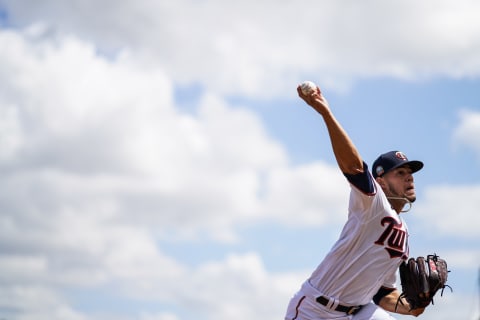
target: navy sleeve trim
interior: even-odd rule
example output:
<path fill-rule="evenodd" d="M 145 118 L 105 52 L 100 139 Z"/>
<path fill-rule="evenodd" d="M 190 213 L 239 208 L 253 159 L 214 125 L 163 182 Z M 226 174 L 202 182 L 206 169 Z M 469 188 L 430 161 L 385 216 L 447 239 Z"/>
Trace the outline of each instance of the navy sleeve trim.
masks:
<path fill-rule="evenodd" d="M 363 166 L 363 171 L 362 173 L 354 174 L 345 174 L 344 172 L 344 175 L 350 183 L 363 192 L 367 194 L 374 194 L 375 192 L 375 186 L 372 175 L 371 175 L 368 170 L 368 166 L 364 161 Z"/>

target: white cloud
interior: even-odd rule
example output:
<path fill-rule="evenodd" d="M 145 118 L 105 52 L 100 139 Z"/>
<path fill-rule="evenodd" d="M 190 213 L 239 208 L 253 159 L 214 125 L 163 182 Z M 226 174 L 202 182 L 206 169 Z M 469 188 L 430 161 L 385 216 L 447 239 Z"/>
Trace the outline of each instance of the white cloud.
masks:
<path fill-rule="evenodd" d="M 461 144 L 471 149 L 476 154 L 478 159 L 480 159 L 480 141 L 478 138 L 480 135 L 480 112 L 472 110 L 464 109 L 459 112 L 459 122 L 453 133 L 453 142 Z"/>
<path fill-rule="evenodd" d="M 440 293 L 435 297 L 433 305 L 428 306 L 424 313 L 420 317 L 423 319 L 432 319 L 445 320 L 454 319 L 477 320 L 479 315 L 477 307 L 478 303 L 475 301 L 475 297 L 472 295 L 463 295 L 455 292 L 451 293 L 449 289 L 446 289 L 444 295 L 440 297 Z M 396 319 L 412 319 L 411 316 L 394 315 Z M 452 308 L 452 306 L 458 306 L 462 304 L 462 308 Z"/>
<path fill-rule="evenodd" d="M 467 250 L 467 248 L 458 248 L 458 249 L 446 252 L 442 258 L 449 262 L 452 267 L 457 269 L 456 272 L 462 272 L 461 269 L 467 270 L 471 270 L 472 266 L 474 267 L 478 266 L 480 267 L 479 263 L 480 259 L 480 251 L 478 247 L 473 246 L 473 250 Z"/>
<path fill-rule="evenodd" d="M 316 207 L 319 198 L 324 205 L 334 206 L 339 197 L 331 197 L 335 190 L 325 177 L 333 176 L 345 186 L 344 180 L 335 168 L 335 172 L 323 164 L 291 170 L 287 167 L 288 160 L 284 148 L 270 138 L 256 114 L 241 108 L 232 108 L 213 94 L 205 94 L 198 104 L 198 111 L 195 116 L 182 113 L 174 109 L 171 86 L 163 72 L 158 69 L 145 69 L 129 56 L 124 54 L 114 61 L 109 61 L 97 55 L 91 46 L 72 37 L 31 44 L 18 34 L 8 32 L 0 34 L 4 47 L 15 48 L 2 54 L 2 63 L 18 70 L 15 74 L 2 74 L 3 83 L 9 82 L 10 89 L 5 96 L 1 109 L 10 125 L 4 127 L 5 135 L 22 137 L 14 140 L 9 157 L 3 159 L 3 167 L 14 168 L 3 181 L 4 188 L 15 185 L 15 193 L 7 191 L 14 207 L 24 203 L 24 198 L 29 198 L 33 210 L 50 210 L 50 216 L 64 212 L 97 214 L 102 212 L 129 221 L 134 213 L 136 222 L 152 224 L 166 229 L 173 226 L 188 232 L 199 227 L 225 230 L 211 235 L 229 239 L 229 225 L 235 221 L 273 213 L 283 207 L 279 215 L 288 221 L 313 221 L 319 213 L 300 209 L 306 206 Z M 295 207 L 311 218 L 297 220 L 301 215 L 287 219 L 287 211 Z M 306 189 L 316 193 L 304 204 Z M 259 197 L 262 188 L 266 188 L 265 203 Z M 316 194 L 320 192 L 330 194 L 320 199 Z M 288 192 L 282 187 L 293 188 Z M 290 193 L 289 197 L 278 192 Z"/>
<path fill-rule="evenodd" d="M 476 185 L 437 185 L 426 188 L 424 198 L 415 209 L 418 213 L 417 217 L 428 225 L 429 228 L 434 228 L 446 235 L 453 235 L 476 238 L 478 237 L 478 225 L 472 222 L 477 221 L 480 190 L 480 186 Z"/>
<path fill-rule="evenodd" d="M 480 71 L 478 56 L 480 24 L 475 14 L 480 5 L 474 0 L 457 1 L 453 4 L 447 1 L 396 1 L 387 3 L 376 0 L 359 3 L 352 1 L 333 2 L 301 1 L 277 3 L 272 1 L 246 1 L 234 3 L 214 0 L 204 1 L 179 1 L 172 3 L 153 1 L 78 1 L 60 2 L 51 0 L 40 3 L 33 1 L 7 1 L 11 20 L 21 25 L 29 25 L 34 21 L 44 23 L 47 36 L 73 33 L 88 41 L 96 43 L 103 52 L 112 53 L 124 48 L 134 48 L 153 64 L 159 62 L 176 81 L 186 83 L 200 82 L 214 91 L 269 97 L 283 95 L 295 84 L 307 76 L 327 86 L 341 88 L 354 79 L 373 76 L 391 76 L 412 80 L 416 77 L 427 77 L 438 75 L 457 77 L 478 75 Z"/>
<path fill-rule="evenodd" d="M 254 253 L 247 253 L 242 255 L 231 254 L 223 261 L 208 263 L 199 268 L 191 277 L 193 293 L 203 292 L 197 299 L 192 307 L 198 307 L 205 310 L 208 319 L 216 320 L 225 319 L 268 318 L 275 319 L 282 318 L 290 296 L 296 291 L 303 278 L 297 274 L 268 274 L 265 269 L 259 256 Z M 221 303 L 218 303 L 220 297 Z"/>
<path fill-rule="evenodd" d="M 186 213 L 199 222 L 203 213 L 211 212 L 220 219 L 236 205 L 243 206 L 233 214 L 245 214 L 255 197 L 256 172 L 285 161 L 283 148 L 269 138 L 254 114 L 245 110 L 233 110 L 216 98 L 206 98 L 200 104 L 198 118 L 174 110 L 170 83 L 160 69 L 146 70 L 126 57 L 113 62 L 97 56 L 89 45 L 72 38 L 67 38 L 53 46 L 50 42 L 30 45 L 18 35 L 9 32 L 0 34 L 3 47 L 16 48 L 1 54 L 3 70 L 16 69 L 15 73 L 0 74 L 0 81 L 8 85 L 1 106 L 5 124 L 2 128 L 5 137 L 2 141 L 7 150 L 2 160 L 3 168 L 14 168 L 3 182 L 5 187 L 9 184 L 17 187 L 13 197 L 22 205 L 21 196 L 31 197 L 31 191 L 50 197 L 39 199 L 50 206 L 70 206 L 102 203 L 116 210 L 123 206 L 129 214 L 138 205 L 137 218 L 152 216 L 156 212 L 160 222 L 168 224 L 168 220 L 187 222 L 180 217 Z M 206 197 L 216 192 L 218 199 Z M 134 200 L 134 206 L 123 202 Z M 42 186 L 40 190 L 32 190 L 36 186 Z M 236 195 L 232 190 L 240 190 Z"/>
<path fill-rule="evenodd" d="M 194 267 L 181 264 L 162 250 L 161 240 L 194 240 L 201 234 L 221 243 L 237 240 L 235 226 L 262 219 L 298 226 L 337 223 L 345 219 L 348 184 L 337 168 L 320 162 L 291 167 L 285 148 L 269 136 L 257 114 L 244 108 L 230 106 L 219 94 L 283 97 L 303 75 L 319 74 L 320 80 L 339 87 L 358 76 L 391 75 L 407 78 L 415 72 L 423 75 L 444 74 L 457 76 L 478 74 L 478 22 L 472 13 L 478 4 L 468 1 L 457 2 L 453 11 L 447 2 L 397 2 L 398 7 L 382 7 L 380 11 L 369 10 L 381 2 L 366 4 L 304 2 L 309 11 L 298 2 L 263 2 L 179 1 L 172 3 L 149 1 L 44 1 L 8 1 L 8 21 L 25 29 L 0 30 L 0 237 L 2 282 L 0 306 L 18 311 L 18 319 L 128 319 L 120 314 L 83 314 L 72 296 L 66 297 L 65 291 L 98 289 L 135 301 L 167 305 L 166 310 L 153 311 L 135 310 L 133 318 L 179 320 L 187 310 L 209 319 L 281 318 L 289 298 L 303 281 L 306 273 L 268 273 L 258 253 L 230 253 L 224 258 L 200 262 Z M 426 207 L 441 210 L 444 215 L 455 208 L 465 221 L 472 218 L 475 203 L 466 201 L 460 211 L 445 201 L 452 186 L 433 188 L 426 198 Z M 175 104 L 173 90 L 175 83 L 200 83 L 204 89 L 193 113 L 184 113 Z M 475 128 L 465 116 L 458 137 L 475 149 L 473 140 L 467 140 Z M 455 230 L 475 236 L 471 225 L 448 219 Z M 478 193 L 478 189 L 465 187 L 454 194 Z M 358 20 L 371 22 L 360 29 Z"/>
<path fill-rule="evenodd" d="M 179 319 L 175 314 L 171 313 L 153 313 L 145 312 L 141 314 L 140 319 L 141 320 L 179 320 Z"/>
<path fill-rule="evenodd" d="M 30 283 L 25 285 L 13 285 L 9 286 L 3 285 L 0 286 L 0 308 L 2 317 L 14 319 L 36 319 L 43 320 L 54 319 L 77 320 L 88 319 L 74 310 L 53 290 L 47 288 L 48 286 L 34 284 Z M 16 310 L 12 313 L 10 310 Z"/>
<path fill-rule="evenodd" d="M 73 310 L 62 297 L 63 289 L 79 290 L 111 285 L 118 294 L 136 299 L 179 303 L 183 307 L 199 300 L 197 293 L 202 290 L 209 293 L 205 297 L 210 304 L 197 307 L 219 319 L 237 313 L 239 319 L 250 315 L 243 303 L 254 304 L 264 315 L 276 313 L 279 317 L 284 310 L 265 308 L 294 291 L 287 287 L 273 288 L 277 280 L 269 275 L 256 254 L 228 257 L 225 262 L 219 261 L 201 265 L 197 271 L 189 269 L 161 251 L 156 242 L 166 235 L 189 236 L 207 230 L 212 239 L 232 240 L 234 223 L 271 212 L 260 205 L 261 175 L 268 176 L 271 169 L 282 168 L 294 182 L 296 174 L 287 172 L 288 159 L 283 147 L 270 138 L 255 114 L 242 108 L 232 108 L 213 94 L 204 94 L 195 115 L 182 113 L 175 109 L 170 82 L 161 69 L 146 69 L 126 53 L 111 61 L 99 56 L 91 45 L 73 37 L 31 42 L 24 34 L 8 31 L 0 33 L 1 46 L 9 49 L 0 54 L 2 92 L 0 104 L 1 114 L 5 115 L 2 142 L 9 151 L 1 160 L 0 201 L 0 237 L 2 245 L 2 273 L 11 284 L 7 292 L 16 294 L 26 305 L 18 312 L 28 318 L 32 312 L 49 319 L 81 319 L 90 317 Z M 219 293 L 232 297 L 232 302 L 224 304 L 225 308 L 214 308 Z M 177 317 L 169 312 L 143 315 L 165 318 Z M 33 297 L 42 295 L 45 308 L 40 308 Z M 192 285 L 196 288 L 185 296 L 184 289 Z M 303 169 L 301 174 L 308 177 L 308 170 Z M 231 287 L 222 286 L 230 280 Z"/>
<path fill-rule="evenodd" d="M 271 219 L 280 219 L 288 225 L 320 226 L 325 224 L 342 222 L 346 220 L 349 189 L 349 185 L 346 179 L 337 167 L 332 167 L 321 162 L 317 162 L 293 168 L 289 168 L 283 167 L 272 170 L 265 184 L 268 191 L 265 197 L 265 206 Z"/>

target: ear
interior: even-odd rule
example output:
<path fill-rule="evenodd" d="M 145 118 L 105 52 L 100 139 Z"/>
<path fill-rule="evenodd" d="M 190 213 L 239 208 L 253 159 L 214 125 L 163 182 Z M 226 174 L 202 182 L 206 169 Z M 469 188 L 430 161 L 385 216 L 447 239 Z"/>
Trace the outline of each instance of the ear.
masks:
<path fill-rule="evenodd" d="M 383 188 L 385 188 L 385 182 L 384 178 L 380 177 L 378 177 L 375 179 L 379 185 Z"/>

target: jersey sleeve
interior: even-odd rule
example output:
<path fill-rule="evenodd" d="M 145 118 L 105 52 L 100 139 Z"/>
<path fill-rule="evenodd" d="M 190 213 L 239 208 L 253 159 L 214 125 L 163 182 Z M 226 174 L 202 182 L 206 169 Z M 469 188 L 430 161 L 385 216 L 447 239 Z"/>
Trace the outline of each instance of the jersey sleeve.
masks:
<path fill-rule="evenodd" d="M 395 272 L 386 277 L 382 286 L 388 288 L 396 289 L 397 287 L 396 283 L 397 279 L 396 274 Z"/>
<path fill-rule="evenodd" d="M 364 161 L 363 164 L 363 171 L 362 173 L 354 174 L 345 174 L 344 172 L 344 175 L 351 184 L 360 190 L 364 193 L 369 195 L 373 195 L 375 192 L 375 184 L 373 178 L 373 176 L 369 173 L 368 166 Z"/>

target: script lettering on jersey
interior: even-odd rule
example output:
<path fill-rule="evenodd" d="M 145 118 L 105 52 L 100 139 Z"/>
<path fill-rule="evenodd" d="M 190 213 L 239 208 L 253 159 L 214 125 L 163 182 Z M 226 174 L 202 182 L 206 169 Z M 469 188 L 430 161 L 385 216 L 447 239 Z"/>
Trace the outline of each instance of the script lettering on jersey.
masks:
<path fill-rule="evenodd" d="M 406 249 L 405 243 L 407 240 L 407 235 L 406 231 L 402 229 L 403 223 L 397 221 L 392 217 L 384 217 L 381 222 L 382 226 L 386 226 L 384 231 L 375 244 L 385 246 L 385 249 L 389 254 L 391 258 L 401 258 L 406 259 L 408 256 L 407 247 Z"/>

